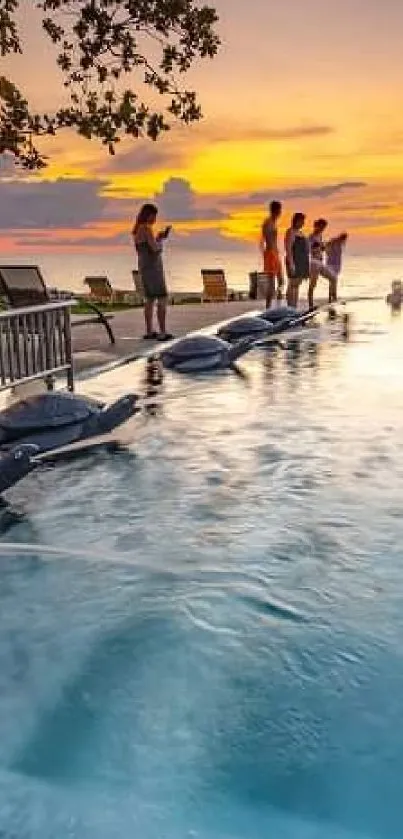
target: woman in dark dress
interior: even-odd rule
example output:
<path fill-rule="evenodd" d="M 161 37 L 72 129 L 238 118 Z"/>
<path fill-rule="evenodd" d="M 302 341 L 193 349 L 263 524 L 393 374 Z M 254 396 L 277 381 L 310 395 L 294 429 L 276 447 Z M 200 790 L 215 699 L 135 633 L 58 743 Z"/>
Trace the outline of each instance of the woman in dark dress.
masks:
<path fill-rule="evenodd" d="M 151 204 L 144 204 L 136 219 L 132 232 L 137 253 L 139 274 L 144 288 L 144 310 L 146 330 L 144 339 L 157 339 L 163 341 L 173 337 L 166 332 L 166 321 L 167 291 L 162 256 L 163 242 L 168 236 L 171 228 L 169 227 L 155 235 L 154 228 L 158 212 L 157 208 Z M 157 303 L 157 317 L 159 333 L 153 330 L 154 303 Z"/>
<path fill-rule="evenodd" d="M 288 306 L 297 307 L 298 303 L 299 288 L 301 281 L 309 279 L 310 264 L 309 251 L 309 243 L 307 238 L 302 231 L 305 221 L 305 215 L 300 212 L 296 212 L 292 218 L 291 227 L 286 231 L 285 240 L 286 268 L 288 280 L 288 284 L 286 297 Z"/>

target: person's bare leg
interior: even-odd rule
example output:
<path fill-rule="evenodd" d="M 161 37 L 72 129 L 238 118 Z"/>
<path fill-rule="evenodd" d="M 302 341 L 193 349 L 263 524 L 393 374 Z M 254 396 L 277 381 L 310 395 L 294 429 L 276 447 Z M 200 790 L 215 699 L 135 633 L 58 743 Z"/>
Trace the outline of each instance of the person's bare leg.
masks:
<path fill-rule="evenodd" d="M 318 275 L 328 280 L 329 284 L 329 303 L 336 302 L 337 296 L 337 275 L 334 270 L 327 265 L 323 264 L 318 269 Z"/>
<path fill-rule="evenodd" d="M 272 303 L 275 291 L 275 275 L 269 275 L 267 279 L 267 283 L 266 304 L 266 308 L 269 309 Z"/>
<path fill-rule="evenodd" d="M 293 285 L 293 301 L 292 305 L 294 308 L 298 308 L 299 289 L 300 285 L 298 281 L 294 281 L 296 282 Z"/>
<path fill-rule="evenodd" d="M 317 277 L 312 276 L 310 279 L 308 289 L 308 306 L 311 310 L 314 306 L 314 293 L 317 283 Z"/>
<path fill-rule="evenodd" d="M 316 287 L 320 272 L 320 266 L 312 263 L 311 268 L 308 289 L 308 306 L 311 310 L 314 306 L 314 292 Z"/>
<path fill-rule="evenodd" d="M 153 314 L 154 300 L 145 300 L 144 305 L 144 312 L 146 331 L 146 335 L 151 335 L 153 331 Z"/>
<path fill-rule="evenodd" d="M 338 278 L 336 277 L 333 284 L 333 301 L 334 303 L 338 301 Z"/>
<path fill-rule="evenodd" d="M 336 278 L 329 281 L 329 303 L 331 304 L 337 302 L 337 280 Z"/>
<path fill-rule="evenodd" d="M 284 278 L 281 270 L 280 269 L 277 275 L 277 292 L 276 297 L 278 302 L 282 302 L 283 298 Z"/>
<path fill-rule="evenodd" d="M 289 281 L 289 285 L 288 285 L 286 298 L 287 304 L 288 306 L 292 307 L 294 306 L 295 292 L 295 288 L 294 283 L 293 281 Z"/>
<path fill-rule="evenodd" d="M 167 300 L 164 296 L 164 298 L 158 298 L 157 303 L 157 318 L 159 329 L 161 335 L 166 335 L 166 316 Z"/>

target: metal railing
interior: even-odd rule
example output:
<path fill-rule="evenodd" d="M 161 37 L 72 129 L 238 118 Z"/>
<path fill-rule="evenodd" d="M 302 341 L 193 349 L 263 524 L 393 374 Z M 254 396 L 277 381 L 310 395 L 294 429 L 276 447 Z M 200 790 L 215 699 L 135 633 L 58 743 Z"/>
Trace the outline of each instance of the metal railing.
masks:
<path fill-rule="evenodd" d="M 42 305 L 8 310 L 0 312 L 0 391 L 39 379 L 51 381 L 56 374 L 66 374 L 68 390 L 73 391 L 74 383 L 71 332 L 71 310 L 74 300 L 59 301 Z"/>

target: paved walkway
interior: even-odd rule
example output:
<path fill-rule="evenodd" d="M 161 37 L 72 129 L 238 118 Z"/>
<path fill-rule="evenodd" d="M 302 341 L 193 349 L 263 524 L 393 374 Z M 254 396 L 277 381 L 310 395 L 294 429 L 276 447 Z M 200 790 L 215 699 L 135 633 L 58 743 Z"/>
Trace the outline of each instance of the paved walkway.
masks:
<path fill-rule="evenodd" d="M 86 325 L 81 328 L 77 326 L 73 329 L 73 348 L 76 368 L 78 372 L 110 362 L 130 354 L 142 356 L 153 346 L 153 342 L 143 340 L 144 328 L 143 309 L 138 308 L 114 313 L 111 323 L 116 339 L 116 345 L 110 345 L 106 331 L 100 324 Z M 175 336 L 179 337 L 196 330 L 205 328 L 214 324 L 263 307 L 262 301 L 244 301 L 237 302 L 184 305 L 171 306 L 168 311 L 167 327 Z M 156 346 L 162 346 L 156 342 Z"/>

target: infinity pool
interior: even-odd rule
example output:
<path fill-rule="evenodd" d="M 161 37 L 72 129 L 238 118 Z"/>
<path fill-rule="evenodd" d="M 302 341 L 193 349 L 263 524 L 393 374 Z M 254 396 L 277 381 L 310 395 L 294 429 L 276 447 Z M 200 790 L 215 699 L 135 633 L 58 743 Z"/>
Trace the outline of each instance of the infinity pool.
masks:
<path fill-rule="evenodd" d="M 351 342 L 332 340 L 268 353 L 254 352 L 242 360 L 243 377 L 230 373 L 186 381 L 167 374 L 158 410 L 135 420 L 130 452 L 96 455 L 33 475 L 16 489 L 1 513 L 0 573 L 0 839 L 370 839 L 401 839 L 403 832 L 403 541 L 402 324 L 381 310 L 359 308 Z M 99 395 L 106 390 L 111 399 L 125 390 L 142 387 L 140 366 L 132 364 L 81 387 Z"/>

